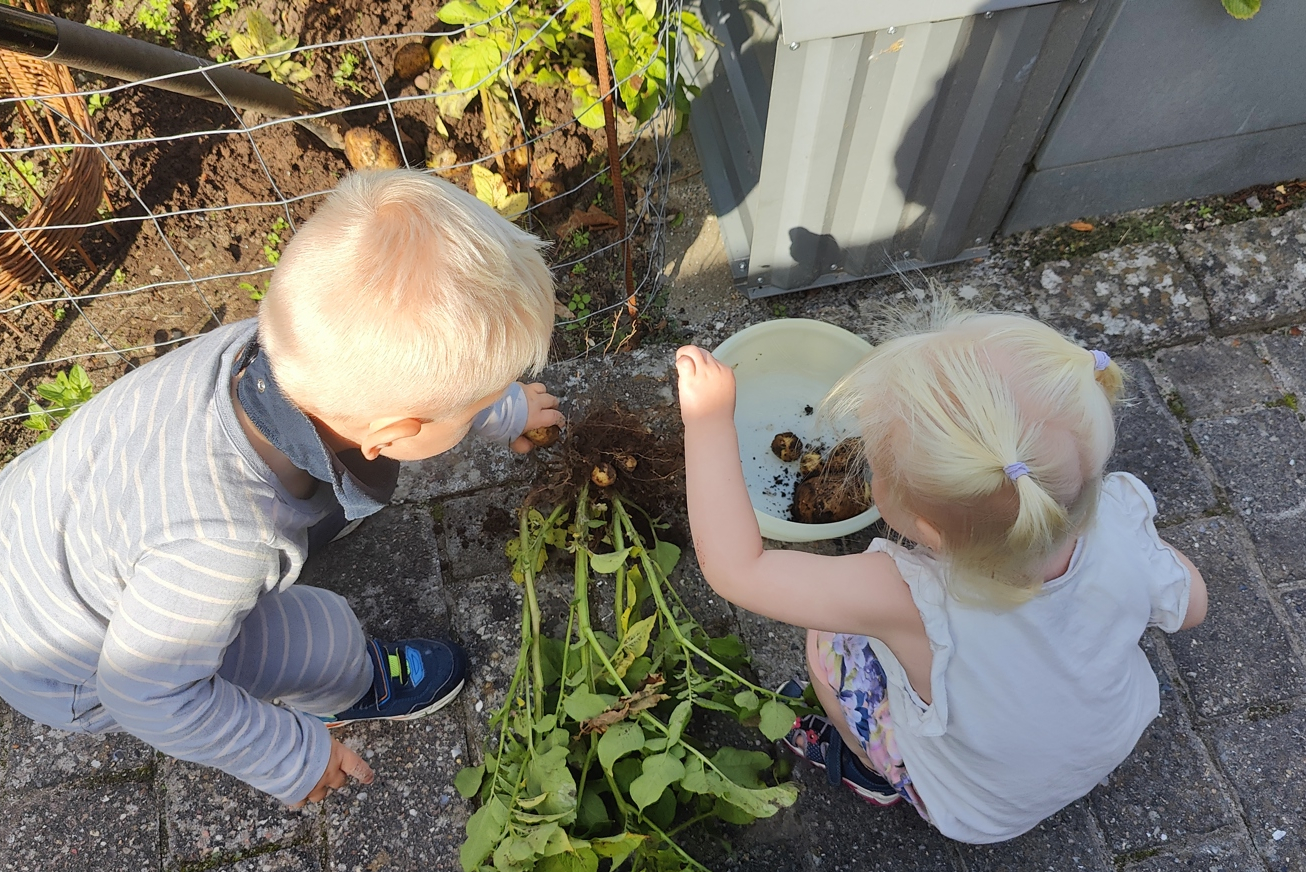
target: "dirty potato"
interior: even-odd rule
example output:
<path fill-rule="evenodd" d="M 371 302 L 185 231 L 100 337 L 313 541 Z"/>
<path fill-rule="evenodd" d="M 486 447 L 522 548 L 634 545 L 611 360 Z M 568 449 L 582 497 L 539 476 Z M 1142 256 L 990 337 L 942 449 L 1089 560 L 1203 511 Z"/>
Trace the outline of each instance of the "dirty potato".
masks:
<path fill-rule="evenodd" d="M 632 473 L 638 467 L 638 459 L 632 455 L 627 453 L 619 453 L 614 456 L 614 462 L 616 466 L 626 473 Z"/>
<path fill-rule="evenodd" d="M 430 52 L 422 43 L 410 43 L 401 47 L 396 54 L 393 66 L 394 74 L 398 77 L 405 80 L 411 80 L 430 69 L 432 64 Z"/>
<path fill-rule="evenodd" d="M 802 440 L 791 432 L 785 432 L 776 435 L 771 444 L 771 451 L 784 462 L 792 462 L 799 459 L 803 448 Z"/>
<path fill-rule="evenodd" d="M 600 462 L 593 467 L 590 478 L 593 484 L 601 488 L 607 488 L 612 486 L 617 480 L 617 472 L 608 462 Z"/>
<path fill-rule="evenodd" d="M 831 452 L 824 471 L 829 474 L 841 476 L 850 470 L 857 470 L 862 459 L 863 445 L 862 440 L 858 437 L 850 437 L 839 442 Z"/>
<path fill-rule="evenodd" d="M 354 126 L 345 133 L 345 154 L 352 167 L 357 170 L 372 169 L 398 169 L 404 167 L 399 151 L 392 142 L 373 129 Z"/>
<path fill-rule="evenodd" d="M 795 490 L 791 513 L 793 520 L 803 523 L 832 523 L 854 517 L 869 508 L 871 503 L 870 485 L 862 481 L 851 481 L 820 476 L 811 478 L 799 483 Z"/>
<path fill-rule="evenodd" d="M 551 446 L 557 442 L 561 436 L 561 430 L 559 426 L 554 425 L 526 430 L 523 434 L 535 447 L 546 448 Z"/>
<path fill-rule="evenodd" d="M 807 477 L 820 472 L 822 468 L 822 459 L 819 453 L 815 452 L 803 453 L 799 460 L 799 469 L 800 475 Z"/>

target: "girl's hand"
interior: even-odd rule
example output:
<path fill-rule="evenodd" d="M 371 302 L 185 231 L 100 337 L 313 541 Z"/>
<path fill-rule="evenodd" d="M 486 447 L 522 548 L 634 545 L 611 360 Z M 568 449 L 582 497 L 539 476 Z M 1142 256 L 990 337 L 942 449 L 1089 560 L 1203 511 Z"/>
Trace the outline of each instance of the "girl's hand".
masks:
<path fill-rule="evenodd" d="M 727 420 L 733 420 L 735 401 L 735 383 L 732 369 L 716 360 L 711 354 L 695 346 L 684 346 L 677 350 L 676 362 L 682 420 L 685 424 L 700 421 L 723 418 Z"/>
<path fill-rule="evenodd" d="M 541 382 L 522 385 L 528 405 L 528 416 L 525 431 L 553 426 L 565 426 L 565 418 L 558 408 L 559 402 L 557 398 L 548 392 L 547 388 Z M 532 450 L 534 445 L 524 434 L 511 442 L 510 447 L 516 453 L 525 454 Z"/>

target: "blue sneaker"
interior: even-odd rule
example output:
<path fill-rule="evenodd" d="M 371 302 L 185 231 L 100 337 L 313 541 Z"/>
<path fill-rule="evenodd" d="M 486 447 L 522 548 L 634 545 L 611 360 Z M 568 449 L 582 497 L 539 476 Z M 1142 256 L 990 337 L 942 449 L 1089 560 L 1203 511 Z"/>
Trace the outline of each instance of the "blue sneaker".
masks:
<path fill-rule="evenodd" d="M 466 656 L 461 647 L 452 642 L 418 638 L 389 643 L 373 639 L 367 646 L 373 667 L 373 684 L 364 697 L 348 709 L 326 720 L 329 729 L 351 722 L 369 720 L 411 720 L 425 716 L 446 705 L 456 697 L 464 685 L 467 666 Z"/>

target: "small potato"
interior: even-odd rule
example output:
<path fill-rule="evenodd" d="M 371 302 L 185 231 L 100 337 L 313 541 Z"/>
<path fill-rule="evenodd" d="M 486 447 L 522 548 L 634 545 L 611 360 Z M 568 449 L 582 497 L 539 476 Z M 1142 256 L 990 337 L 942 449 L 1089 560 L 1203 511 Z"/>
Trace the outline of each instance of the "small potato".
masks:
<path fill-rule="evenodd" d="M 591 472 L 591 480 L 594 485 L 601 488 L 608 488 L 615 484 L 617 480 L 617 472 L 611 465 L 606 462 L 601 462 L 594 466 Z"/>
<path fill-rule="evenodd" d="M 771 451 L 784 462 L 792 462 L 798 460 L 802 453 L 803 445 L 801 439 L 791 432 L 785 432 L 776 435 L 771 444 Z"/>
<path fill-rule="evenodd" d="M 537 447 L 544 448 L 550 447 L 560 439 L 561 435 L 561 430 L 559 426 L 555 425 L 551 425 L 546 427 L 526 430 L 523 434 L 531 443 Z"/>
<path fill-rule="evenodd" d="M 816 452 L 809 452 L 802 455 L 799 460 L 799 471 L 801 475 L 805 477 L 816 473 L 820 471 L 822 467 L 822 460 L 820 454 Z"/>
<path fill-rule="evenodd" d="M 857 469 L 863 452 L 863 444 L 861 439 L 857 437 L 852 437 L 840 441 L 832 451 L 826 465 L 826 472 L 835 475 L 842 475 L 851 469 Z"/>
<path fill-rule="evenodd" d="M 430 69 L 432 65 L 430 51 L 422 43 L 410 43 L 401 47 L 396 54 L 393 67 L 395 76 L 405 80 L 411 80 Z"/>
<path fill-rule="evenodd" d="M 372 169 L 398 169 L 404 167 L 399 151 L 392 142 L 373 129 L 354 126 L 345 133 L 345 154 L 352 167 L 357 170 Z"/>
<path fill-rule="evenodd" d="M 638 459 L 632 455 L 625 453 L 620 453 L 615 455 L 614 460 L 616 466 L 626 473 L 632 473 L 638 467 Z"/>

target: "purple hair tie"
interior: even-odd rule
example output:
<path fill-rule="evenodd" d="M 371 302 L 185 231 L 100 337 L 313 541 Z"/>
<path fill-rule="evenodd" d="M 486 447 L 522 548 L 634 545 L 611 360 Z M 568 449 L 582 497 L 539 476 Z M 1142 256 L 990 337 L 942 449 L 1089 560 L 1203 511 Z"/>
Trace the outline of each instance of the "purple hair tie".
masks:
<path fill-rule="evenodd" d="M 1011 481 L 1015 482 L 1019 477 L 1031 474 L 1028 466 L 1023 462 L 1017 462 L 1003 466 L 1003 471 Z"/>
<path fill-rule="evenodd" d="M 1095 371 L 1103 371 L 1111 364 L 1111 358 L 1107 353 L 1100 350 L 1094 349 L 1090 351 L 1094 360 L 1094 367 Z"/>

